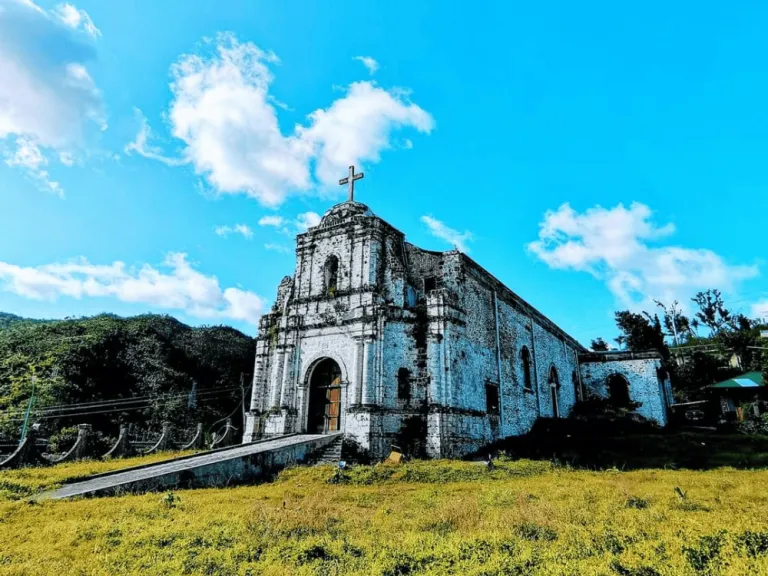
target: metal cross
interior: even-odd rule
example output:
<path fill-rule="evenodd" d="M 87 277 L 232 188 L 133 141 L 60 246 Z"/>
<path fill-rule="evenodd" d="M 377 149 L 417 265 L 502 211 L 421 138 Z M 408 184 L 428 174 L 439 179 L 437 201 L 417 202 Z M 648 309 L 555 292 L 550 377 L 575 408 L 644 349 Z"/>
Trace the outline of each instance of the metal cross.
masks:
<path fill-rule="evenodd" d="M 349 166 L 349 176 L 339 180 L 339 185 L 348 185 L 349 192 L 349 196 L 348 201 L 354 201 L 354 181 L 364 178 L 364 173 L 355 174 L 354 169 L 354 165 Z"/>

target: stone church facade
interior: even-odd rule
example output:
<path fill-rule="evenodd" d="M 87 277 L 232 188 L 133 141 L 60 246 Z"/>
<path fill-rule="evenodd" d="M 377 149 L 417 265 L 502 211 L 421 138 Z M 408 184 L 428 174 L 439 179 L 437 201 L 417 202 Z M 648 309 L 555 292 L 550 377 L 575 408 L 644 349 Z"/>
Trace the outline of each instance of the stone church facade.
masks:
<path fill-rule="evenodd" d="M 280 282 L 275 305 L 260 319 L 250 409 L 247 414 L 244 441 L 296 432 L 320 433 L 341 431 L 380 458 L 394 445 L 431 457 L 459 457 L 503 437 L 527 433 L 538 417 L 565 417 L 584 393 L 614 397 L 617 402 L 639 401 L 639 413 L 665 426 L 672 392 L 658 353 L 592 353 L 459 250 L 440 252 L 423 250 L 405 241 L 404 234 L 373 214 L 365 204 L 350 200 L 330 208 L 318 225 L 297 236 L 295 273 Z"/>

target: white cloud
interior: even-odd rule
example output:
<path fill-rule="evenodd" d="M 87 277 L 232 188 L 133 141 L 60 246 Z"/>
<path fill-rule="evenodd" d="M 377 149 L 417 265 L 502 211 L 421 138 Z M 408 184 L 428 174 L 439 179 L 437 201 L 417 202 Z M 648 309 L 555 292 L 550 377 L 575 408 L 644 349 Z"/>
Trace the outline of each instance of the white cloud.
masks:
<path fill-rule="evenodd" d="M 244 224 L 237 224 L 233 227 L 227 226 L 219 226 L 214 229 L 217 235 L 225 237 L 233 233 L 241 235 L 247 239 L 251 239 L 253 236 L 253 230 L 248 226 Z"/>
<path fill-rule="evenodd" d="M 169 270 L 165 272 L 148 265 L 133 269 L 118 261 L 108 265 L 94 265 L 83 258 L 68 263 L 26 267 L 0 262 L 0 288 L 26 298 L 53 301 L 63 296 L 79 299 L 86 297 L 112 297 L 124 302 L 141 303 L 163 309 L 179 310 L 197 318 L 222 318 L 245 321 L 255 325 L 265 306 L 265 301 L 254 293 L 238 288 L 230 287 L 222 290 L 216 276 L 206 276 L 192 267 L 184 253 L 169 253 L 162 266 Z"/>
<path fill-rule="evenodd" d="M 292 249 L 286 246 L 272 243 L 267 243 L 263 246 L 268 250 L 275 251 L 280 253 L 287 254 L 293 253 Z"/>
<path fill-rule="evenodd" d="M 366 67 L 370 75 L 374 75 L 379 68 L 379 64 L 376 60 L 371 57 L 365 56 L 357 56 L 352 59 L 359 61 Z"/>
<path fill-rule="evenodd" d="M 755 318 L 768 320 L 768 299 L 755 303 L 752 307 L 751 315 Z"/>
<path fill-rule="evenodd" d="M 273 227 L 279 230 L 280 233 L 287 236 L 305 232 L 311 227 L 317 226 L 320 222 L 321 216 L 313 211 L 298 214 L 295 218 L 289 219 L 279 215 L 271 215 L 263 216 L 257 223 L 263 227 Z"/>
<path fill-rule="evenodd" d="M 178 166 L 187 162 L 183 159 L 179 159 L 165 156 L 160 148 L 148 143 L 152 135 L 151 129 L 146 118 L 138 108 L 134 108 L 134 112 L 139 121 L 140 127 L 136 137 L 132 142 L 125 146 L 124 152 L 129 155 L 135 152 L 140 155 L 147 158 L 156 160 L 170 166 Z"/>
<path fill-rule="evenodd" d="M 100 30 L 96 27 L 88 14 L 83 10 L 79 10 L 71 4 L 66 3 L 58 5 L 54 11 L 55 15 L 66 25 L 74 29 L 79 29 L 81 24 L 86 33 L 95 38 L 102 35 Z"/>
<path fill-rule="evenodd" d="M 59 158 L 61 154 L 71 154 L 72 150 L 84 145 L 89 125 L 106 128 L 102 99 L 87 69 L 87 65 L 96 55 L 89 29 L 93 24 L 84 12 L 76 11 L 80 19 L 73 29 L 74 16 L 70 9 L 60 7 L 53 11 L 45 11 L 29 0 L 5 0 L 0 18 L 0 121 L 0 142 L 4 141 L 4 149 L 13 147 L 17 150 L 6 155 L 25 157 L 33 145 L 42 158 Z M 19 166 L 48 188 L 60 194 L 62 188 L 29 167 L 27 162 L 13 163 Z M 88 34 L 81 34 L 76 27 L 82 27 Z M 46 164 L 40 161 L 38 171 Z"/>
<path fill-rule="evenodd" d="M 363 166 L 365 160 L 380 161 L 380 152 L 391 147 L 390 138 L 393 130 L 410 126 L 423 133 L 430 133 L 434 126 L 434 121 L 429 113 L 407 100 L 407 95 L 401 91 L 387 91 L 369 82 L 356 82 L 351 84 L 345 96 L 335 101 L 329 108 L 317 110 L 309 115 L 310 124 L 308 128 L 299 127 L 298 132 L 302 140 L 311 144 L 316 163 L 316 175 L 321 182 L 329 186 L 336 185 L 340 174 L 344 175 L 351 164 Z"/>
<path fill-rule="evenodd" d="M 296 228 L 299 232 L 303 232 L 307 231 L 310 227 L 314 227 L 320 224 L 321 218 L 319 214 L 310 211 L 298 215 L 294 223 Z"/>
<path fill-rule="evenodd" d="M 540 224 L 539 239 L 528 244 L 527 248 L 552 268 L 585 271 L 605 281 L 610 289 L 623 305 L 631 307 L 650 306 L 652 298 L 668 302 L 678 300 L 685 306 L 693 293 L 710 288 L 719 288 L 725 291 L 733 290 L 740 281 L 758 275 L 757 266 L 732 266 L 716 253 L 706 249 L 692 249 L 675 246 L 652 247 L 651 242 L 660 240 L 674 233 L 675 229 L 672 224 L 657 226 L 652 220 L 652 211 L 644 204 L 634 203 L 627 209 L 621 204 L 609 209 L 596 206 L 578 214 L 567 203 L 554 211 L 548 211 Z"/>
<path fill-rule="evenodd" d="M 212 51 L 206 54 L 183 55 L 171 68 L 173 95 L 168 116 L 173 136 L 184 141 L 184 156 L 218 193 L 244 193 L 269 206 L 278 206 L 289 194 L 307 191 L 317 182 L 323 187 L 337 188 L 337 181 L 351 163 L 361 166 L 364 161 L 378 162 L 382 151 L 393 147 L 389 138 L 393 131 L 409 127 L 428 134 L 434 128 L 434 121 L 426 111 L 409 101 L 407 92 L 402 90 L 385 90 L 370 82 L 352 83 L 342 96 L 325 109 L 319 109 L 309 114 L 306 125 L 297 125 L 291 133 L 283 134 L 278 123 L 275 99 L 269 92 L 273 77 L 269 66 L 278 62 L 277 57 L 250 43 L 241 43 L 230 33 L 206 44 Z"/>
<path fill-rule="evenodd" d="M 278 215 L 269 215 L 261 217 L 258 222 L 259 226 L 265 226 L 278 227 L 282 226 L 285 222 L 284 218 Z"/>
<path fill-rule="evenodd" d="M 472 233 L 468 231 L 460 232 L 449 227 L 442 222 L 430 216 L 421 216 L 421 221 L 427 225 L 431 234 L 436 237 L 445 241 L 453 246 L 460 251 L 468 254 L 470 250 L 466 244 L 473 239 Z"/>
<path fill-rule="evenodd" d="M 39 148 L 34 142 L 27 138 L 23 137 L 19 137 L 16 141 L 16 148 L 13 153 L 7 152 L 5 155 L 5 161 L 8 166 L 15 167 L 19 167 L 25 170 L 30 177 L 43 189 L 51 192 L 63 198 L 63 189 L 59 183 L 50 179 L 47 169 L 48 161 Z"/>

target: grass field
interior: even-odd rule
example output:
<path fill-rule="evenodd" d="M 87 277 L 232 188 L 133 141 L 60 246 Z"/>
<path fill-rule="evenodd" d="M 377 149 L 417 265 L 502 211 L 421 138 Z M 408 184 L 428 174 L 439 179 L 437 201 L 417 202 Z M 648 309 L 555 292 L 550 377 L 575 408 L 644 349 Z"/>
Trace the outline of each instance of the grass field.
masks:
<path fill-rule="evenodd" d="M 91 471 L 100 471 L 113 463 L 72 464 L 34 471 L 0 472 L 0 574 L 15 575 L 224 574 L 362 574 L 367 575 L 454 574 L 480 575 L 505 574 L 598 574 L 632 576 L 679 574 L 768 574 L 768 472 L 722 468 L 708 471 L 637 470 L 629 472 L 573 470 L 541 461 L 500 461 L 491 472 L 479 463 L 448 461 L 415 462 L 400 466 L 359 466 L 336 478 L 332 467 L 298 468 L 285 471 L 273 483 L 254 486 L 33 504 L 19 497 Z"/>
<path fill-rule="evenodd" d="M 133 466 L 153 463 L 194 453 L 194 451 L 176 451 L 174 452 L 161 452 L 146 456 L 101 461 L 97 460 L 87 460 L 63 464 L 50 467 L 32 467 L 15 470 L 0 471 L 0 500 L 17 500 L 57 486 L 66 481 L 71 481 L 110 471 Z"/>

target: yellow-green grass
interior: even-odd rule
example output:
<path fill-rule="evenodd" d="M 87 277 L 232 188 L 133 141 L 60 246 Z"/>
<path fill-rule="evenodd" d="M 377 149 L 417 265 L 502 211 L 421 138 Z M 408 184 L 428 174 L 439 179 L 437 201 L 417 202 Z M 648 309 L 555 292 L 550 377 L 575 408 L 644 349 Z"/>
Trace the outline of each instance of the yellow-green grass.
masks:
<path fill-rule="evenodd" d="M 32 467 L 13 470 L 0 471 L 0 500 L 11 500 L 26 497 L 42 491 L 54 488 L 65 482 L 85 478 L 89 476 L 128 467 L 152 463 L 194 453 L 193 451 L 185 452 L 159 452 L 151 455 L 120 459 L 94 460 L 85 460 L 66 463 L 48 467 Z"/>
<path fill-rule="evenodd" d="M 701 472 L 666 470 L 580 472 L 542 462 L 500 461 L 490 473 L 482 464 L 450 461 L 415 462 L 400 466 L 355 467 L 335 482 L 333 467 L 297 468 L 283 472 L 274 483 L 252 486 L 31 504 L 25 501 L 0 501 L 0 574 L 109 575 L 204 574 L 208 575 L 335 574 L 389 575 L 432 574 L 651 575 L 660 574 L 768 574 L 768 472 L 726 469 Z"/>

